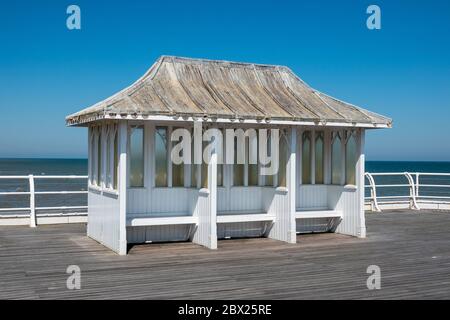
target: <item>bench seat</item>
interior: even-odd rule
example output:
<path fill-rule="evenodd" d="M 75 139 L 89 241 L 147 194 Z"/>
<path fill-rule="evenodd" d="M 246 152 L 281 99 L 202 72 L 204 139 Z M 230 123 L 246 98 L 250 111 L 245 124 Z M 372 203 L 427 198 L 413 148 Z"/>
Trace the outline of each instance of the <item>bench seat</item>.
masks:
<path fill-rule="evenodd" d="M 218 212 L 217 217 L 217 223 L 228 223 L 251 222 L 262 222 L 267 221 L 272 222 L 275 220 L 275 216 L 267 214 L 268 213 L 261 213 L 257 212 L 253 213 L 245 212 L 247 213 L 231 212 Z"/>
<path fill-rule="evenodd" d="M 127 214 L 127 226 L 154 226 L 173 225 L 194 224 L 198 224 L 198 218 L 194 216 L 178 214 L 179 215 L 171 214 L 157 215 L 151 214 L 153 215 L 135 214 Z"/>
<path fill-rule="evenodd" d="M 322 218 L 342 218 L 342 211 L 338 210 L 299 210 L 301 211 L 296 211 L 295 216 L 296 219 L 303 219 Z"/>

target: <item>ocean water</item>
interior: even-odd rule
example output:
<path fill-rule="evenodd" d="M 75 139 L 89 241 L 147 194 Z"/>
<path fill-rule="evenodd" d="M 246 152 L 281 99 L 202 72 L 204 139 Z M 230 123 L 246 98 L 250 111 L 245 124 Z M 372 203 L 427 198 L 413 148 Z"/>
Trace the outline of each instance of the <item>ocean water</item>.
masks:
<path fill-rule="evenodd" d="M 427 173 L 450 173 L 450 162 L 432 162 L 410 161 L 366 161 L 366 171 L 371 173 L 382 172 L 388 173 L 392 172 Z M 450 197 L 450 187 L 434 187 L 420 186 L 419 191 L 419 196 Z M 377 196 L 408 196 L 410 193 L 409 187 L 377 187 Z M 450 185 L 450 176 L 433 176 L 419 175 L 419 180 L 420 184 L 431 185 Z M 379 185 L 408 184 L 408 179 L 404 176 L 374 176 L 375 183 Z M 366 196 L 370 196 L 370 189 L 366 187 Z M 368 184 L 367 178 L 365 183 Z M 414 175 L 413 179 L 417 179 Z"/>
<path fill-rule="evenodd" d="M 0 175 L 87 175 L 87 159 L 0 159 Z M 429 172 L 450 173 L 450 162 L 425 162 L 403 161 L 366 161 L 366 172 Z M 86 195 L 36 195 L 36 205 L 41 207 L 58 206 L 69 206 L 86 205 L 87 201 Z M 73 180 L 69 179 L 57 180 L 42 180 L 36 179 L 36 191 L 86 190 L 86 180 Z M 12 196 L 0 195 L 0 208 L 17 207 L 28 207 L 28 195 Z M 28 180 L 0 180 L 0 192 L 17 191 L 29 191 Z M 389 188 L 379 188 L 377 192 L 379 196 L 390 195 L 409 195 L 409 187 L 391 187 Z M 420 187 L 420 195 L 431 195 L 450 196 L 450 188 Z M 407 180 L 404 176 L 388 177 L 375 177 L 376 184 L 408 184 Z M 420 182 L 424 184 L 441 184 L 450 185 L 450 177 L 429 177 L 421 176 Z M 369 196 L 369 189 L 366 187 L 366 195 Z"/>
<path fill-rule="evenodd" d="M 0 159 L 0 175 L 27 175 L 31 174 L 36 175 L 87 175 L 87 159 Z M 76 180 L 68 179 L 60 179 L 56 180 L 50 179 L 35 179 L 35 191 L 83 191 L 87 190 L 87 179 Z M 67 195 L 36 195 L 36 207 L 71 206 L 83 206 L 87 205 L 87 198 L 85 194 L 71 194 Z M 0 208 L 29 207 L 29 195 L 0 195 Z M 29 184 L 28 180 L 4 180 L 0 179 L 0 192 L 23 191 L 29 191 Z"/>

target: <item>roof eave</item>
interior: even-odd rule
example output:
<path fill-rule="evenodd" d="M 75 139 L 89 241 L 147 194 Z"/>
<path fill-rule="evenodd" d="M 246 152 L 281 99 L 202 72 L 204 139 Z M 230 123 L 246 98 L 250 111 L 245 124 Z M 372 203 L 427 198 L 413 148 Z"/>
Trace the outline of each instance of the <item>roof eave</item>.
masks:
<path fill-rule="evenodd" d="M 202 121 L 212 123 L 227 123 L 234 124 L 239 123 L 244 124 L 255 124 L 259 125 L 263 124 L 282 125 L 305 126 L 334 127 L 344 127 L 349 128 L 353 127 L 371 129 L 392 128 L 392 121 L 382 122 L 384 123 L 364 122 L 357 122 L 351 121 L 347 122 L 336 120 L 314 120 L 304 119 L 296 120 L 279 118 L 263 119 L 250 118 L 216 117 L 205 117 L 201 114 L 195 115 L 192 114 L 188 115 L 179 114 L 175 115 L 163 114 L 146 115 L 138 114 L 91 114 L 66 117 L 66 126 L 85 126 L 92 122 L 103 120 L 123 120 L 158 121 L 174 121 L 185 122 Z"/>

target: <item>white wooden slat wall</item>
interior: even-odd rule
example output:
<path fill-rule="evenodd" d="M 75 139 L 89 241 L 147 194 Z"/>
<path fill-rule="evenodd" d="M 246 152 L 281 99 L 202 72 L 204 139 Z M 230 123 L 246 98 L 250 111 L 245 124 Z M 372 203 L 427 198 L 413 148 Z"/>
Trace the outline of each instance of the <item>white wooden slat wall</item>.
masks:
<path fill-rule="evenodd" d="M 107 194 L 103 194 L 99 191 L 90 189 L 88 195 L 88 236 L 99 242 L 116 252 L 120 252 L 120 223 L 119 200 L 117 195 Z"/>
<path fill-rule="evenodd" d="M 217 202 L 218 212 L 228 212 L 232 211 L 243 212 L 248 211 L 259 212 L 263 212 L 262 193 L 263 187 L 253 186 L 245 187 L 235 186 L 237 187 L 223 188 L 218 188 L 218 195 Z"/>
<path fill-rule="evenodd" d="M 296 206 L 297 210 L 320 209 L 328 208 L 328 201 L 327 197 L 328 191 L 328 185 L 301 185 L 297 187 L 296 202 Z"/>
<path fill-rule="evenodd" d="M 293 215 L 291 214 L 290 209 L 288 198 L 288 192 L 284 191 L 277 190 L 274 188 L 264 188 L 264 194 L 265 206 L 267 213 L 276 217 L 273 225 L 268 234 L 268 237 L 282 241 L 291 242 L 295 242 L 295 238 L 296 237 L 292 238 L 295 233 L 293 234 L 295 226 L 292 219 Z"/>

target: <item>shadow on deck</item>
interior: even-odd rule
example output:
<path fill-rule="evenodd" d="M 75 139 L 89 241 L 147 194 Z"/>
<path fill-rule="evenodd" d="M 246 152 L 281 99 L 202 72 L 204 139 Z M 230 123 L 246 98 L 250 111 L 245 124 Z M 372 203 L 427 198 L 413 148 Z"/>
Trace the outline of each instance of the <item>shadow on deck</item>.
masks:
<path fill-rule="evenodd" d="M 128 256 L 119 256 L 85 236 L 85 224 L 73 224 L 40 226 L 34 229 L 26 227 L 0 227 L 0 299 L 18 299 L 22 298 L 39 299 L 95 299 L 99 298 L 130 299 L 363 299 L 450 298 L 450 212 L 417 211 L 400 211 L 366 215 L 368 236 L 365 240 L 331 233 L 298 236 L 298 244 L 292 245 L 265 238 L 219 241 L 219 250 L 213 251 L 191 243 L 182 243 L 138 245 L 131 248 Z M 66 268 L 70 265 L 78 265 L 81 269 L 81 290 L 66 290 Z M 378 265 L 381 269 L 381 290 L 368 290 L 366 286 L 367 275 L 366 270 L 369 265 Z"/>

